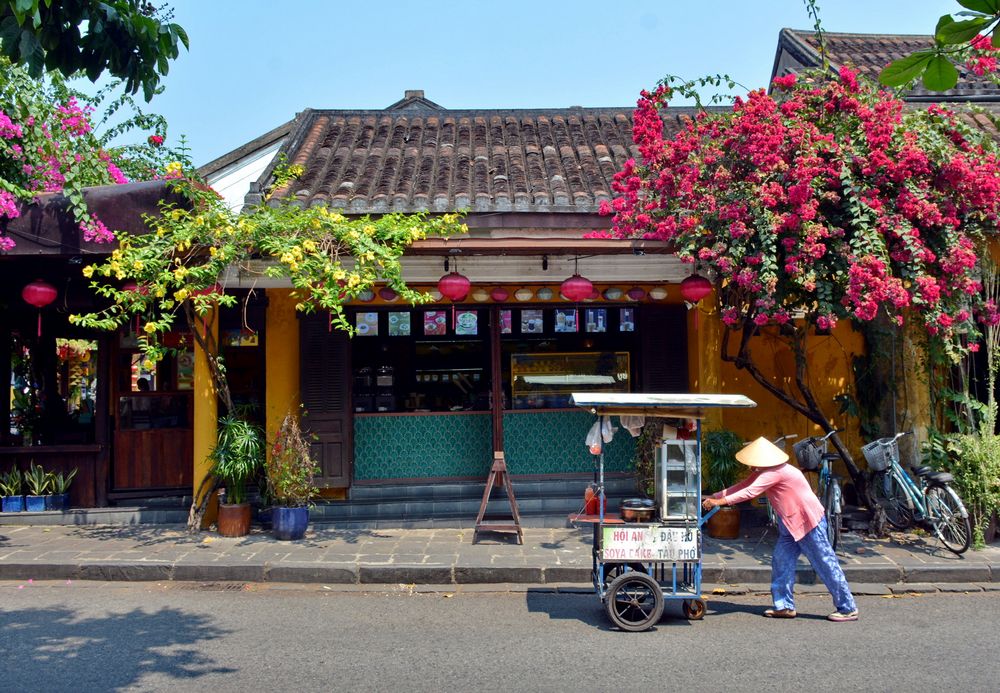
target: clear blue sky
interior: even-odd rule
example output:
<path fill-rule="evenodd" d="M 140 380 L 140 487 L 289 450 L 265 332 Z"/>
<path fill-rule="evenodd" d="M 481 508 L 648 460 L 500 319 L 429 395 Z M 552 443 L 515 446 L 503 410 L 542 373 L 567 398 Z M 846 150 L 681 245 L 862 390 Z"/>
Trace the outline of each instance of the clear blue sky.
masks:
<path fill-rule="evenodd" d="M 366 2 L 327 0 L 167 0 L 190 36 L 191 48 L 172 63 L 165 90 L 150 106 L 170 122 L 170 140 L 187 134 L 196 164 L 206 163 L 288 120 L 305 108 L 383 108 L 401 98 L 405 89 L 424 89 L 428 98 L 448 108 L 513 108 L 587 106 L 625 106 L 634 104 L 639 92 L 670 72 L 687 78 L 726 72 L 748 87 L 763 86 L 770 75 L 779 30 L 783 27 L 807 29 L 812 27 L 801 0 L 595 1 L 378 0 Z M 824 27 L 827 31 L 930 34 L 940 14 L 961 9 L 954 0 L 819 0 Z"/>

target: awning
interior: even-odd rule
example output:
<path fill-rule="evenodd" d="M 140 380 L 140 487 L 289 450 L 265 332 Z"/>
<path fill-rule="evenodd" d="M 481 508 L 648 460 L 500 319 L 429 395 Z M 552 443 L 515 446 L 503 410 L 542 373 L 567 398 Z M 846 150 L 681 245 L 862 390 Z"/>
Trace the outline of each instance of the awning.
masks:
<path fill-rule="evenodd" d="M 598 415 L 626 415 L 677 418 L 704 418 L 706 409 L 723 408 L 747 408 L 756 407 L 756 402 L 743 395 L 687 393 L 646 394 L 642 393 L 622 394 L 614 393 L 572 393 L 572 401 L 576 406 L 587 409 Z"/>

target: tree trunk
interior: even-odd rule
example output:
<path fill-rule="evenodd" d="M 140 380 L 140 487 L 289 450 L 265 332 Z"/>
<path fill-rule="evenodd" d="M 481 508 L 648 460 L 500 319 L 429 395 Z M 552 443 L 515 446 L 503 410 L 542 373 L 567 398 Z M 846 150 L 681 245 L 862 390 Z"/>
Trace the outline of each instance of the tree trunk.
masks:
<path fill-rule="evenodd" d="M 795 357 L 796 367 L 795 382 L 800 398 L 775 385 L 755 364 L 749 349 L 751 339 L 758 329 L 754 324 L 747 324 L 741 331 L 740 344 L 735 355 L 729 353 L 730 328 L 725 328 L 723 335 L 721 354 L 723 361 L 731 362 L 739 369 L 747 371 L 756 382 L 781 401 L 803 416 L 823 429 L 825 434 L 836 430 L 820 407 L 807 382 L 807 361 L 805 349 L 805 329 L 795 328 L 788 341 Z M 864 473 L 858 468 L 849 452 L 836 432 L 829 439 L 843 460 L 858 492 L 859 500 L 867 499 L 866 481 Z"/>

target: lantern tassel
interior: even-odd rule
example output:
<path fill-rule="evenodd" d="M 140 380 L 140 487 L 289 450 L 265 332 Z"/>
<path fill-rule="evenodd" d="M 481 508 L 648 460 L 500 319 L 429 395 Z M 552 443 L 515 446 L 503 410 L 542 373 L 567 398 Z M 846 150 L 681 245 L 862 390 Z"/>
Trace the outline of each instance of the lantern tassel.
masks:
<path fill-rule="evenodd" d="M 38 315 L 37 336 L 40 338 L 42 335 L 42 318 L 40 310 L 39 309 Z"/>

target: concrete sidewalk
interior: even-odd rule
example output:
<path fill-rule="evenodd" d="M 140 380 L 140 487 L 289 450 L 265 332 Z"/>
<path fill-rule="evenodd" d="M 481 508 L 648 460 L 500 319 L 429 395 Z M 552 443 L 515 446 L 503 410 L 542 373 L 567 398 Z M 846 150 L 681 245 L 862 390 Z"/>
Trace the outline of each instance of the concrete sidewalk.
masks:
<path fill-rule="evenodd" d="M 57 579 L 146 581 L 279 582 L 338 584 L 470 585 L 481 584 L 590 585 L 592 533 L 590 528 L 524 529 L 524 545 L 515 544 L 511 535 L 484 534 L 476 545 L 470 529 L 443 529 L 312 530 L 299 542 L 281 542 L 258 530 L 244 538 L 228 539 L 209 532 L 191 536 L 180 526 L 0 526 L 0 580 Z M 900 533 L 880 541 L 847 533 L 839 553 L 851 585 L 900 585 L 899 589 L 909 591 L 1000 589 L 1000 545 L 956 557 L 930 538 Z M 703 580 L 706 585 L 739 586 L 769 584 L 772 535 L 758 529 L 736 541 L 704 539 Z M 811 569 L 803 561 L 798 581 L 807 585 L 816 581 Z"/>

